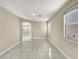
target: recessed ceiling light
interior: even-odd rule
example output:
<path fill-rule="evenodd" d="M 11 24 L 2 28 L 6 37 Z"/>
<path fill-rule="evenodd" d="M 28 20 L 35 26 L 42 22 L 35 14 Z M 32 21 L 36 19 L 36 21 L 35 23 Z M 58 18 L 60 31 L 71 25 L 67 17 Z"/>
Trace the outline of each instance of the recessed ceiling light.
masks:
<path fill-rule="evenodd" d="M 31 14 L 34 16 L 35 16 L 35 13 Z"/>

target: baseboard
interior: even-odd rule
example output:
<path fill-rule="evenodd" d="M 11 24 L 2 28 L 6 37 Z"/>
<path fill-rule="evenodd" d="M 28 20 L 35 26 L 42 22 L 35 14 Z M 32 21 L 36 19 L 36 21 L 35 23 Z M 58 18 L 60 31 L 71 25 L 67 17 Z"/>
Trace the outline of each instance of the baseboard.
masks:
<path fill-rule="evenodd" d="M 46 38 L 31 38 L 34 39 L 48 39 Z"/>
<path fill-rule="evenodd" d="M 19 44 L 21 43 L 19 42 L 17 42 L 17 43 L 13 45 L 7 49 L 0 53 L 0 57 L 1 56 L 13 48 Z"/>
<path fill-rule="evenodd" d="M 61 51 L 63 50 L 59 48 L 55 43 L 50 40 L 47 40 L 56 47 L 67 59 L 71 59 L 70 58 L 64 51 Z"/>

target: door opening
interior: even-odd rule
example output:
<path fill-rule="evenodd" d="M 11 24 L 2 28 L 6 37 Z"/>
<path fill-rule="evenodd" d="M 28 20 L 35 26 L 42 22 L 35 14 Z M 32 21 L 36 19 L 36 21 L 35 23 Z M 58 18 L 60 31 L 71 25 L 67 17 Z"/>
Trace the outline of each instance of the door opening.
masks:
<path fill-rule="evenodd" d="M 31 39 L 31 23 L 27 22 L 22 22 L 22 41 L 30 41 Z"/>

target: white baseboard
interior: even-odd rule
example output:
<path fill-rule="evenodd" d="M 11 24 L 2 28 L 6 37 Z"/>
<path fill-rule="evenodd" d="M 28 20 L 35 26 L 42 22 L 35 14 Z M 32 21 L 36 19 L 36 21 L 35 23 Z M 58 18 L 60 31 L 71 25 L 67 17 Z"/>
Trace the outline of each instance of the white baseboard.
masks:
<path fill-rule="evenodd" d="M 46 38 L 31 38 L 34 39 L 48 39 Z"/>
<path fill-rule="evenodd" d="M 19 44 L 21 43 L 19 42 L 17 42 L 17 43 L 13 45 L 7 49 L 0 53 L 0 57 L 1 56 L 13 48 Z"/>
<path fill-rule="evenodd" d="M 67 59 L 71 59 L 70 58 L 64 51 L 61 51 L 63 50 L 59 48 L 55 43 L 50 40 L 47 40 L 56 47 Z"/>

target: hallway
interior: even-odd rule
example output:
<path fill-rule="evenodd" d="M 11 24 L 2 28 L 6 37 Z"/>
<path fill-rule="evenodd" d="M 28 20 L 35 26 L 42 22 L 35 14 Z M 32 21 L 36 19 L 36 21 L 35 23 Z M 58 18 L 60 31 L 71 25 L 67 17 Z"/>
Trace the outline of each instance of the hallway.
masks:
<path fill-rule="evenodd" d="M 78 28 L 78 0 L 0 0 L 0 59 L 78 59 Z"/>
<path fill-rule="evenodd" d="M 1 55 L 0 59 L 67 59 L 52 45 L 48 40 L 44 39 L 33 39 L 32 41 L 28 41 L 21 43 L 17 46 L 2 56 Z"/>

